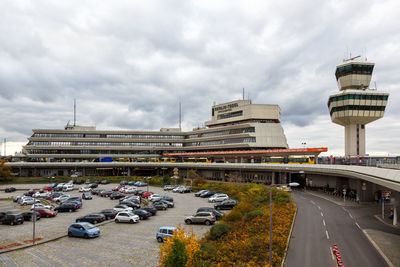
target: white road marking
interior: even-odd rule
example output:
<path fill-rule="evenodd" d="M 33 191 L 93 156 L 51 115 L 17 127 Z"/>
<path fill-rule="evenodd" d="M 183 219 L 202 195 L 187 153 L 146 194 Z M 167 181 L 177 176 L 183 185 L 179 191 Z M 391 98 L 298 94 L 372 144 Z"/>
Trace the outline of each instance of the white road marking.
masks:
<path fill-rule="evenodd" d="M 317 206 L 320 211 L 321 209 L 321 207 L 319 206 Z"/>
<path fill-rule="evenodd" d="M 353 219 L 353 217 L 349 212 L 349 216 Z"/>
<path fill-rule="evenodd" d="M 322 212 L 321 213 L 322 218 L 324 216 Z"/>
<path fill-rule="evenodd" d="M 325 220 L 323 218 L 323 225 L 326 226 Z"/>
<path fill-rule="evenodd" d="M 355 223 L 357 227 L 361 230 L 362 230 L 358 223 L 357 222 Z"/>
<path fill-rule="evenodd" d="M 332 247 L 330 247 L 331 257 L 332 255 L 332 260 L 336 261 L 335 260 L 335 256 L 334 256 Z"/>
<path fill-rule="evenodd" d="M 307 199 L 305 198 L 301 196 L 302 199 Z"/>
<path fill-rule="evenodd" d="M 343 207 L 342 208 L 344 211 L 348 211 Z"/>
<path fill-rule="evenodd" d="M 315 205 L 316 203 L 315 202 L 311 200 L 311 203 Z"/>
<path fill-rule="evenodd" d="M 326 232 L 327 239 L 329 239 L 329 235 L 327 229 Z"/>

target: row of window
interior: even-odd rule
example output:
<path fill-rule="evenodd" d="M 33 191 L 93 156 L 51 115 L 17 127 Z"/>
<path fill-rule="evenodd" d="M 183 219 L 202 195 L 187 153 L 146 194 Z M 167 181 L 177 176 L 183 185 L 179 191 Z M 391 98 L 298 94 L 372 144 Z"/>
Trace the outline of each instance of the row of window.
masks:
<path fill-rule="evenodd" d="M 352 65 L 348 65 L 337 68 L 335 73 L 336 79 L 337 79 L 342 76 L 349 74 L 362 74 L 371 75 L 373 71 L 374 65 L 356 64 L 350 64 Z"/>
<path fill-rule="evenodd" d="M 181 153 L 186 151 L 178 150 L 169 151 L 157 150 L 103 150 L 89 150 L 85 149 L 77 150 L 61 150 L 53 149 L 55 150 L 43 149 L 28 149 L 26 150 L 28 154 L 66 154 L 64 155 L 71 154 L 96 154 L 117 155 L 123 155 L 144 154 L 142 155 L 155 154 L 162 155 L 162 154 L 167 152 L 172 153 Z"/>
<path fill-rule="evenodd" d="M 333 107 L 330 112 L 331 116 L 334 112 L 342 111 L 353 110 L 372 111 L 385 111 L 385 106 L 364 106 L 352 105 L 349 105 L 345 106 Z"/>
<path fill-rule="evenodd" d="M 40 146 L 159 146 L 166 147 L 164 146 L 171 147 L 183 147 L 182 143 L 154 143 L 148 142 L 150 143 L 140 142 L 123 142 L 119 143 L 109 142 L 78 142 L 62 141 L 64 142 L 56 141 L 31 141 L 27 144 L 29 145 Z"/>
<path fill-rule="evenodd" d="M 218 119 L 224 119 L 228 118 L 241 116 L 243 115 L 243 111 L 242 110 L 240 111 L 232 112 L 218 115 L 217 118 Z"/>
<path fill-rule="evenodd" d="M 350 99 L 359 100 L 380 100 L 387 101 L 388 99 L 388 95 L 372 95 L 366 94 L 368 95 L 362 94 L 346 94 L 348 95 L 344 95 L 332 97 L 329 100 L 328 105 L 328 107 L 331 102 L 333 102 L 345 100 L 352 100 Z"/>
<path fill-rule="evenodd" d="M 221 140 L 212 141 L 196 142 L 184 144 L 185 148 L 187 146 L 202 146 L 217 145 L 226 144 L 245 143 L 251 143 L 256 142 L 256 138 L 254 137 L 248 137 L 244 138 L 240 138 Z"/>

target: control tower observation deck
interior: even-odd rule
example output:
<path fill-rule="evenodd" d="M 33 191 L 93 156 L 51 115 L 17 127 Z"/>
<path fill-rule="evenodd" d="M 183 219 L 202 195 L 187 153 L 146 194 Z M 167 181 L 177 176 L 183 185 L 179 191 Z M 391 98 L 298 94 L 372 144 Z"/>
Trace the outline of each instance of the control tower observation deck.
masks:
<path fill-rule="evenodd" d="M 366 152 L 365 143 L 365 125 L 371 122 L 379 119 L 383 117 L 389 94 L 385 92 L 378 91 L 375 89 L 369 89 L 370 81 L 375 63 L 356 61 L 352 58 L 337 66 L 335 74 L 340 92 L 330 95 L 328 105 L 332 122 L 341 125 L 345 127 L 345 156 L 364 156 Z"/>

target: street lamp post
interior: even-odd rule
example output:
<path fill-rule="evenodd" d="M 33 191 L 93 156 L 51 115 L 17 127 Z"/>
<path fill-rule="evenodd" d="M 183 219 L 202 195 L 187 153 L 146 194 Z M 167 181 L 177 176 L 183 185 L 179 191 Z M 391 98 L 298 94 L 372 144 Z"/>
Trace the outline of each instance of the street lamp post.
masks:
<path fill-rule="evenodd" d="M 35 195 L 33 195 L 34 202 L 33 205 L 33 235 L 32 242 L 34 246 L 35 244 L 35 231 L 36 215 L 36 211 L 35 207 L 36 201 Z"/>
<path fill-rule="evenodd" d="M 269 229 L 270 231 L 270 235 L 269 252 L 269 265 L 272 266 L 272 185 L 271 183 L 270 190 L 270 200 L 269 198 L 270 206 L 270 225 Z"/>

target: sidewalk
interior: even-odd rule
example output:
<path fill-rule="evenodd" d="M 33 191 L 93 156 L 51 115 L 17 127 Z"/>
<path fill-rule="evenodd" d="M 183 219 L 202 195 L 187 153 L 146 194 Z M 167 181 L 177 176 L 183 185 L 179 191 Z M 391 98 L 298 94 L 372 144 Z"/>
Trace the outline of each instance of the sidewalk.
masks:
<path fill-rule="evenodd" d="M 366 237 L 382 256 L 385 259 L 389 266 L 400 266 L 400 220 L 397 226 L 392 225 L 392 221 L 388 218 L 382 219 L 381 215 L 376 213 L 376 205 L 370 205 L 370 213 L 366 217 L 379 226 L 379 229 L 374 229 L 374 227 L 367 227 L 362 230 Z M 352 208 L 362 208 L 367 209 L 369 208 L 368 204 L 362 204 L 352 201 L 342 201 L 344 200 L 322 192 L 314 191 L 307 191 L 304 193 L 310 194 L 325 199 L 343 207 Z M 361 216 L 357 219 L 361 224 L 363 221 L 363 217 Z M 347 209 L 347 210 L 350 214 L 351 210 Z"/>

